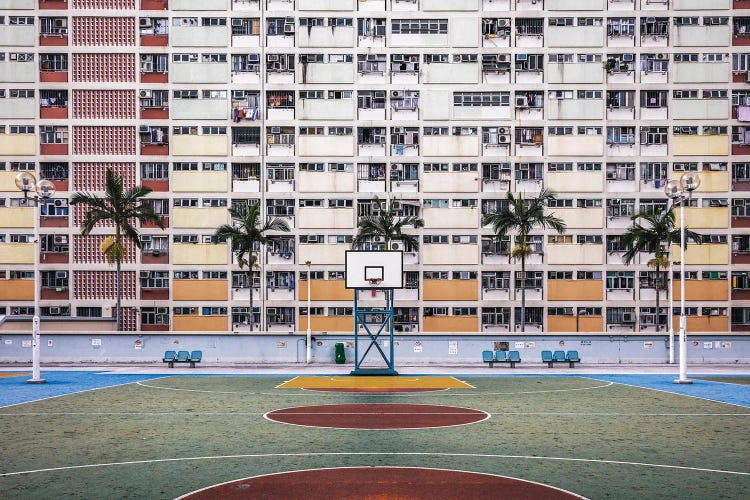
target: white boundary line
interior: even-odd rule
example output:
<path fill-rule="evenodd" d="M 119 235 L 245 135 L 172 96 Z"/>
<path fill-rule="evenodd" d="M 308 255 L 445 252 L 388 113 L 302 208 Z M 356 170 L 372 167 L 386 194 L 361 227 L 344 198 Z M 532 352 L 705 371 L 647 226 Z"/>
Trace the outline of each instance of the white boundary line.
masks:
<path fill-rule="evenodd" d="M 750 476 L 750 472 L 743 472 L 673 465 L 597 459 L 589 459 L 562 457 L 554 457 L 519 455 L 456 453 L 400 452 L 303 452 L 296 453 L 242 454 L 158 459 L 116 462 L 56 467 L 22 471 L 0 473 L 0 477 L 6 477 L 37 473 L 91 468 L 160 463 L 191 461 L 237 459 L 248 458 L 299 457 L 366 456 L 404 456 L 437 457 L 490 458 L 590 463 L 595 463 L 649 467 L 725 474 L 741 476 Z"/>
<path fill-rule="evenodd" d="M 591 390 L 605 388 L 613 386 L 616 382 L 592 379 L 589 377 L 577 376 L 571 378 L 584 378 L 604 383 L 602 385 L 578 388 L 531 391 L 507 392 L 484 392 L 478 393 L 456 392 L 428 391 L 392 393 L 386 392 L 344 392 L 320 390 L 313 391 L 305 389 L 301 390 L 307 392 L 295 392 L 283 393 L 284 396 L 339 396 L 343 394 L 359 397 L 366 396 L 388 395 L 390 397 L 403 397 L 434 396 L 450 396 L 454 397 L 463 396 L 484 396 L 530 394 L 552 393 Z M 229 391 L 214 391 L 166 387 L 151 385 L 139 381 L 135 384 L 145 387 L 163 390 L 217 394 L 269 395 L 279 396 L 281 393 L 276 392 L 251 392 Z M 158 378 L 171 378 L 167 376 Z"/>
<path fill-rule="evenodd" d="M 0 412 L 0 416 L 6 417 L 21 416 L 173 416 L 177 417 L 192 416 L 244 416 L 265 415 L 260 412 L 171 412 Z M 505 412 L 493 414 L 498 417 L 507 416 L 560 416 L 583 417 L 593 416 L 614 417 L 702 417 L 713 416 L 720 417 L 729 416 L 750 417 L 750 412 L 742 413 L 606 413 L 600 412 L 596 413 L 554 412 Z"/>
<path fill-rule="evenodd" d="M 302 469 L 272 473 L 236 479 L 220 483 L 187 493 L 176 498 L 175 500 L 180 500 L 188 497 L 194 494 L 240 481 L 244 481 L 273 476 L 280 476 L 302 472 L 325 471 L 357 469 L 365 469 L 369 470 L 376 469 L 406 469 L 418 471 L 425 470 L 433 471 L 454 472 L 503 478 L 525 483 L 538 485 L 554 490 L 563 492 L 580 499 L 587 499 L 585 497 L 561 488 L 538 482 L 503 475 L 479 472 L 451 469 L 423 467 L 397 466 L 370 466 L 364 467 L 351 466 L 347 467 L 341 467 Z"/>
<path fill-rule="evenodd" d="M 744 408 L 750 408 L 749 406 L 736 403 L 732 403 L 698 396 L 688 394 L 684 394 L 677 392 L 667 391 L 667 390 L 641 386 L 622 382 L 611 382 L 620 385 L 632 387 L 642 389 L 650 390 L 678 396 L 682 396 L 717 403 Z M 583 378 L 588 378 L 592 380 L 595 380 L 603 382 L 603 380 L 597 379 L 589 376 Z"/>
<path fill-rule="evenodd" d="M 367 427 L 339 427 L 312 425 L 292 423 L 275 420 L 269 416 L 269 414 L 280 411 L 299 408 L 301 407 L 286 407 L 272 410 L 263 414 L 263 418 L 274 423 L 300 427 L 322 429 L 353 430 L 389 431 L 410 430 L 439 429 L 463 426 L 475 424 L 482 422 L 491 418 L 491 413 L 481 410 L 465 407 L 450 407 L 457 409 L 471 410 L 477 414 L 485 414 L 484 418 L 471 422 L 456 424 L 433 426 L 407 427 L 371 428 Z M 318 407 L 349 406 L 362 406 L 363 404 L 337 404 L 333 405 L 317 405 Z M 401 405 L 400 403 L 374 403 L 370 405 L 387 406 Z M 392 412 L 384 414 L 401 415 L 422 415 L 417 413 L 398 413 Z M 347 415 L 375 415 L 372 413 L 356 412 L 354 413 L 344 413 Z M 426 404 L 410 404 L 410 406 L 437 406 Z M 342 414 L 338 412 L 332 413 L 321 413 L 319 414 L 337 415 Z M 471 413 L 440 413 L 443 414 L 455 414 L 468 415 Z M 315 413 L 312 412 L 308 413 L 299 413 L 306 415 Z M 439 414 L 436 412 L 424 414 Z"/>

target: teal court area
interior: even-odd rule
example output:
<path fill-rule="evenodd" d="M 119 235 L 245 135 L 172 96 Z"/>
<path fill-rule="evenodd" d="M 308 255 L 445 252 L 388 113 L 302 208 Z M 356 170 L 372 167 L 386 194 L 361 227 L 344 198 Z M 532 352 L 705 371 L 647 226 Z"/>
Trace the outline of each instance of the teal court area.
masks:
<path fill-rule="evenodd" d="M 382 477 L 382 494 L 397 491 L 417 479 L 425 483 L 417 490 L 450 492 L 460 487 L 464 477 L 499 482 L 513 480 L 513 488 L 535 484 L 548 486 L 549 499 L 576 495 L 588 498 L 744 498 L 750 486 L 750 445 L 745 437 L 750 419 L 750 387 L 744 372 L 708 370 L 703 380 L 696 370 L 692 386 L 675 386 L 672 373 L 634 373 L 637 369 L 592 373 L 566 371 L 504 374 L 472 369 L 404 368 L 397 384 L 351 382 L 334 367 L 323 375 L 299 368 L 263 370 L 216 368 L 185 371 L 116 366 L 110 370 L 44 369 L 44 386 L 26 385 L 27 373 L 17 367 L 0 376 L 0 415 L 6 432 L 0 442 L 0 488 L 6 498 L 174 498 L 225 483 L 228 487 L 212 490 L 215 498 L 252 498 L 261 495 L 258 486 L 282 499 L 292 484 L 308 498 L 329 498 L 331 482 L 350 485 L 365 477 Z M 341 487 L 341 498 L 357 498 L 357 487 Z M 450 416 L 466 423 L 449 424 Z M 454 477 L 453 471 L 474 474 Z"/>

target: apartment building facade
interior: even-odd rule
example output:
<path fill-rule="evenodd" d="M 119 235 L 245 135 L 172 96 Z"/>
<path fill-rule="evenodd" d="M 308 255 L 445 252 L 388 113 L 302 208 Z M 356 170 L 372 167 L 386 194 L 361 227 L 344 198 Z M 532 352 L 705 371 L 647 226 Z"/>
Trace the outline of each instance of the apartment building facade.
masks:
<path fill-rule="evenodd" d="M 76 191 L 102 192 L 106 168 L 124 175 L 128 185 L 150 186 L 149 203 L 167 220 L 167 230 L 144 226 L 141 250 L 129 244 L 123 268 L 123 320 L 127 330 L 245 332 L 251 329 L 273 332 L 305 330 L 309 313 L 313 332 L 351 332 L 353 291 L 344 288 L 344 257 L 361 218 L 383 209 L 372 198 L 393 199 L 400 215 L 423 217 L 419 248 L 391 247 L 404 252 L 406 288 L 396 291 L 396 332 L 515 333 L 521 321 L 521 288 L 526 288 L 526 332 L 653 333 L 670 313 L 667 290 L 660 291 L 660 310 L 656 310 L 656 276 L 645 255 L 625 266 L 621 236 L 639 210 L 662 211 L 669 205 L 662 187 L 686 171 L 699 171 L 703 182 L 685 209 L 687 225 L 704 237 L 687 245 L 685 278 L 689 332 L 750 332 L 750 0 L 0 0 L 0 317 L 33 315 L 35 248 L 32 235 L 36 218 L 40 228 L 38 279 L 43 317 L 109 317 L 115 301 L 115 277 L 98 248 L 112 227 L 97 228 L 91 236 L 80 236 L 82 208 L 69 209 L 67 200 Z M 535 231 L 526 274 L 508 257 L 513 240 L 497 241 L 480 218 L 505 202 L 507 191 L 532 196 L 544 186 L 559 198 L 549 209 L 567 223 L 566 235 Z M 229 221 L 227 208 L 259 202 L 266 217 L 283 217 L 293 230 L 275 235 L 258 253 L 263 269 L 252 276 L 235 263 L 227 245 L 211 242 L 216 227 Z M 54 182 L 58 193 L 39 207 L 24 201 L 13 180 L 20 170 Z M 679 300 L 679 281 L 673 280 L 669 295 Z M 309 279 L 312 308 L 306 310 Z M 364 249 L 383 248 L 373 240 Z"/>

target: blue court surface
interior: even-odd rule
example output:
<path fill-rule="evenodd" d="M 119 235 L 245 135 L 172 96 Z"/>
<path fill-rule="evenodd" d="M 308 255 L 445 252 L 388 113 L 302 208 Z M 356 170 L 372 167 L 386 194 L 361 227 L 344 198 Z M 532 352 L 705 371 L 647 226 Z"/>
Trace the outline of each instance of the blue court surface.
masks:
<path fill-rule="evenodd" d="M 25 383 L 30 377 L 30 373 L 22 369 L 16 373 L 24 372 L 22 376 L 0 377 L 0 408 L 23 403 L 91 390 L 122 385 L 164 377 L 164 374 L 127 374 L 98 371 L 51 371 L 41 373 L 48 383 L 39 385 Z M 498 375 L 461 374 L 462 377 L 481 376 L 521 377 L 534 376 L 580 376 L 592 379 L 689 396 L 750 408 L 750 385 L 745 385 L 699 380 L 700 375 L 691 375 L 694 384 L 686 385 L 673 384 L 674 374 L 613 374 L 609 375 L 599 374 L 541 374 Z M 217 376 L 210 374 L 176 374 L 173 376 Z M 731 381 L 731 377 L 727 377 L 727 382 Z"/>
<path fill-rule="evenodd" d="M 161 375 L 111 374 L 103 372 L 69 371 L 58 371 L 42 372 L 41 376 L 48 382 L 44 384 L 29 384 L 25 382 L 31 377 L 31 373 L 22 369 L 13 372 L 18 373 L 26 372 L 22 375 L 9 377 L 0 377 L 0 407 L 5 407 L 17 404 L 85 391 L 127 384 L 161 377 Z"/>
<path fill-rule="evenodd" d="M 671 393 L 695 397 L 713 401 L 746 407 L 750 407 L 750 385 L 744 385 L 710 381 L 697 379 L 702 375 L 689 375 L 692 384 L 674 384 L 675 375 L 626 375 L 622 374 L 608 375 L 596 375 L 587 375 L 588 378 L 604 381 L 609 381 L 621 384 Z M 727 377 L 727 382 L 731 382 L 731 377 Z"/>

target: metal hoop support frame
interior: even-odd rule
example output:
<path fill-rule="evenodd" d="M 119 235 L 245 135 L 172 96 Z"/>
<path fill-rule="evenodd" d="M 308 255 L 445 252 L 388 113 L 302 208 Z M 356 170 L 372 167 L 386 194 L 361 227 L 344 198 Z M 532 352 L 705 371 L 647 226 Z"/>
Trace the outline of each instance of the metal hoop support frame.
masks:
<path fill-rule="evenodd" d="M 349 373 L 354 376 L 361 375 L 398 375 L 394 365 L 394 329 L 393 320 L 394 316 L 393 301 L 393 288 L 376 289 L 371 287 L 373 298 L 379 290 L 385 294 L 386 307 L 381 309 L 360 309 L 358 305 L 358 289 L 355 289 L 354 298 L 354 348 L 355 368 Z M 374 346 L 387 366 L 380 368 L 363 368 L 362 365 Z M 360 328 L 366 333 L 369 343 L 360 356 L 359 342 L 360 334 Z M 379 338 L 387 332 L 389 344 L 387 348 L 388 353 L 385 352 L 378 342 Z M 380 315 L 380 321 L 373 323 L 368 323 L 367 318 L 375 315 Z M 372 281 L 382 281 L 380 280 L 371 280 L 371 285 L 377 286 Z"/>

